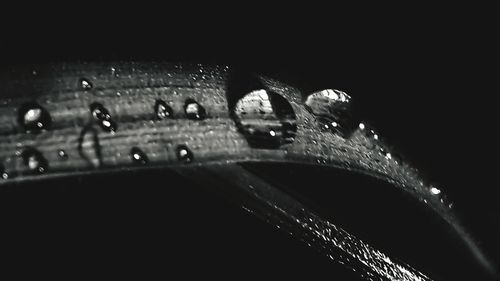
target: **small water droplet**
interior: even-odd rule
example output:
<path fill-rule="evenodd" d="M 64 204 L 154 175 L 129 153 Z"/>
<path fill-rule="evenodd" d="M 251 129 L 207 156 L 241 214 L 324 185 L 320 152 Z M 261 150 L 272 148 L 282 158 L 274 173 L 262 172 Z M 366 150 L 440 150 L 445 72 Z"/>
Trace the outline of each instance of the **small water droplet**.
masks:
<path fill-rule="evenodd" d="M 109 119 L 110 120 L 102 120 L 99 124 L 103 130 L 108 132 L 115 133 L 117 129 L 117 125 L 113 120 Z"/>
<path fill-rule="evenodd" d="M 90 110 L 92 114 L 93 117 L 97 120 L 101 121 L 110 119 L 111 117 L 108 110 L 100 103 L 95 102 L 90 105 Z"/>
<path fill-rule="evenodd" d="M 184 107 L 185 113 L 188 119 L 195 120 L 202 120 L 206 118 L 206 111 L 203 106 L 202 106 L 197 102 L 193 99 L 187 99 Z"/>
<path fill-rule="evenodd" d="M 88 80 L 85 78 L 81 78 L 79 81 L 80 86 L 83 90 L 87 91 L 92 89 L 93 87 L 92 83 Z"/>
<path fill-rule="evenodd" d="M 19 125 L 23 128 L 25 132 L 34 133 L 38 133 L 43 130 L 47 130 L 50 126 L 52 121 L 50 114 L 43 107 L 38 104 L 34 102 L 28 102 L 21 105 L 18 110 L 18 121 Z"/>
<path fill-rule="evenodd" d="M 193 153 L 192 153 L 186 145 L 178 145 L 176 151 L 177 156 L 178 160 L 183 162 L 185 163 L 189 163 L 193 161 L 194 157 Z"/>
<path fill-rule="evenodd" d="M 26 148 L 21 154 L 22 160 L 23 158 L 23 163 L 27 166 L 30 171 L 37 173 L 44 173 L 48 168 L 48 163 L 44 156 L 43 157 L 42 153 L 37 150 L 33 148 Z"/>
<path fill-rule="evenodd" d="M 293 142 L 296 134 L 297 126 L 297 122 L 295 113 L 290 103 L 283 96 L 271 91 L 262 89 L 250 92 L 239 100 L 236 103 L 232 116 L 241 132 L 245 135 L 250 146 L 257 148 L 277 148 L 285 144 Z"/>
<path fill-rule="evenodd" d="M 155 115 L 157 119 L 161 120 L 167 118 L 171 118 L 173 115 L 173 110 L 165 101 L 161 100 L 156 100 L 154 107 Z"/>
<path fill-rule="evenodd" d="M 131 158 L 134 163 L 142 164 L 143 165 L 148 163 L 149 161 L 148 157 L 147 156 L 142 150 L 137 147 L 133 147 L 130 152 L 130 154 Z"/>
<path fill-rule="evenodd" d="M 117 124 L 111 118 L 111 114 L 110 116 L 109 112 L 102 104 L 95 102 L 90 105 L 90 110 L 92 114 L 92 115 L 96 120 L 102 129 L 105 131 L 113 133 L 117 130 Z"/>
<path fill-rule="evenodd" d="M 7 179 L 9 178 L 9 174 L 6 171 L 5 167 L 1 164 L 0 165 L 0 178 L 3 179 Z"/>
<path fill-rule="evenodd" d="M 60 149 L 57 152 L 57 153 L 59 157 L 60 158 L 64 160 L 66 160 L 68 157 L 67 153 L 64 151 L 66 150 Z"/>
<path fill-rule="evenodd" d="M 320 124 L 320 128 L 324 130 L 328 130 L 345 137 L 346 137 L 353 132 L 355 125 L 353 122 L 350 106 L 350 101 L 351 97 L 344 92 L 332 89 L 328 89 L 310 94 L 305 101 L 306 108 L 315 116 Z"/>

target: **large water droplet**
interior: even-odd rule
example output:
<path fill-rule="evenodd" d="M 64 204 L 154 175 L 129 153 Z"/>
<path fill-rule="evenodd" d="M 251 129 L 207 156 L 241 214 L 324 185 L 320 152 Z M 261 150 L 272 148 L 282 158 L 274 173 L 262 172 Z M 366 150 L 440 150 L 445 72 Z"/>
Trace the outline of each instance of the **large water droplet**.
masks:
<path fill-rule="evenodd" d="M 131 158 L 134 163 L 143 164 L 143 165 L 148 163 L 149 161 L 148 157 L 147 156 L 142 150 L 137 147 L 133 147 L 130 152 L 130 154 Z"/>
<path fill-rule="evenodd" d="M 296 115 L 290 103 L 282 96 L 274 92 L 262 89 L 251 92 L 238 100 L 234 108 L 232 115 L 239 129 L 245 136 L 250 146 L 257 148 L 277 148 L 284 144 L 293 142 L 296 134 L 297 126 Z"/>
<path fill-rule="evenodd" d="M 33 148 L 26 148 L 26 149 L 22 151 L 21 156 L 23 160 L 23 163 L 27 166 L 30 171 L 37 173 L 44 173 L 48 168 L 48 162 L 42 154 L 42 153 L 37 150 Z"/>
<path fill-rule="evenodd" d="M 312 114 L 316 116 L 322 130 L 327 130 L 345 137 L 351 134 L 354 128 L 350 105 L 350 101 L 351 97 L 344 92 L 332 89 L 328 89 L 310 94 L 305 101 L 306 107 Z"/>
<path fill-rule="evenodd" d="M 18 110 L 18 122 L 25 132 L 36 133 L 49 129 L 52 121 L 50 114 L 43 107 L 38 104 L 34 102 L 28 102 L 21 105 Z"/>
<path fill-rule="evenodd" d="M 165 101 L 161 100 L 156 100 L 154 107 L 155 115 L 157 119 L 161 120 L 167 118 L 171 118 L 173 115 L 173 110 Z"/>
<path fill-rule="evenodd" d="M 206 111 L 203 106 L 202 107 L 199 103 L 192 99 L 187 99 L 184 107 L 185 113 L 188 119 L 197 120 L 202 120 L 206 118 Z"/>
<path fill-rule="evenodd" d="M 92 83 L 90 81 L 85 78 L 82 78 L 79 80 L 79 84 L 82 89 L 86 91 L 91 90 L 93 87 Z"/>
<path fill-rule="evenodd" d="M 193 161 L 194 160 L 194 156 L 193 154 L 186 145 L 178 145 L 176 151 L 177 156 L 178 160 L 183 162 L 185 163 L 189 163 Z"/>

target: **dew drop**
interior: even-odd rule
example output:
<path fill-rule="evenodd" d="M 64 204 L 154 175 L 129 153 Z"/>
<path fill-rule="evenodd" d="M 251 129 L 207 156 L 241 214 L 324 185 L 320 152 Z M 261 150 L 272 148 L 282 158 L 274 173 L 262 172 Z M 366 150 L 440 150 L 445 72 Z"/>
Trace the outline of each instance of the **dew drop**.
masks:
<path fill-rule="evenodd" d="M 109 132 L 113 133 L 116 132 L 117 128 L 117 124 L 112 120 L 110 119 L 108 120 L 103 120 L 99 122 L 99 124 L 103 130 Z"/>
<path fill-rule="evenodd" d="M 202 106 L 197 102 L 193 99 L 187 99 L 184 107 L 185 113 L 188 119 L 195 120 L 202 120 L 206 118 L 206 111 L 203 106 Z"/>
<path fill-rule="evenodd" d="M 315 116 L 320 124 L 320 128 L 340 135 L 346 137 L 351 134 L 354 128 L 353 118 L 352 118 L 350 101 L 351 97 L 344 92 L 332 89 L 328 89 L 310 94 L 305 101 L 306 108 Z"/>
<path fill-rule="evenodd" d="M 7 179 L 9 178 L 9 174 L 7 172 L 5 168 L 1 163 L 0 166 L 0 178 L 3 179 Z"/>
<path fill-rule="evenodd" d="M 37 173 L 45 173 L 48 168 L 48 162 L 44 157 L 41 152 L 33 148 L 26 148 L 21 154 L 21 156 L 23 160 L 23 163 L 27 166 L 30 171 Z"/>
<path fill-rule="evenodd" d="M 95 102 L 90 105 L 90 110 L 92 115 L 97 122 L 103 130 L 109 132 L 113 133 L 117 130 L 117 126 L 116 122 L 113 121 L 109 112 L 102 104 Z"/>
<path fill-rule="evenodd" d="M 93 87 L 92 83 L 88 80 L 85 78 L 81 78 L 79 81 L 80 86 L 83 90 L 87 91 L 92 89 Z"/>
<path fill-rule="evenodd" d="M 105 120 L 107 120 L 111 118 L 109 112 L 102 104 L 95 102 L 90 105 L 90 110 L 92 114 L 92 115 L 95 119 L 100 121 Z"/>
<path fill-rule="evenodd" d="M 178 160 L 183 162 L 185 163 L 189 163 L 193 161 L 194 157 L 193 153 L 192 153 L 186 145 L 178 145 L 176 151 L 177 156 Z"/>
<path fill-rule="evenodd" d="M 38 104 L 34 102 L 28 102 L 21 105 L 18 110 L 18 121 L 19 125 L 23 128 L 25 132 L 34 133 L 38 133 L 44 130 L 49 129 L 52 121 L 50 114 L 43 107 Z"/>
<path fill-rule="evenodd" d="M 68 157 L 67 153 L 62 149 L 59 149 L 57 152 L 59 158 L 64 159 L 62 160 L 66 160 Z"/>
<path fill-rule="evenodd" d="M 173 110 L 165 101 L 161 100 L 156 100 L 154 107 L 155 115 L 157 119 L 162 120 L 166 118 L 171 118 L 173 115 Z"/>
<path fill-rule="evenodd" d="M 142 150 L 137 147 L 133 147 L 130 151 L 130 155 L 133 162 L 136 163 L 141 164 L 143 165 L 148 163 L 149 161 L 149 160 L 147 156 Z"/>
<path fill-rule="evenodd" d="M 282 145 L 293 142 L 296 134 L 297 126 L 297 122 L 295 113 L 290 103 L 282 96 L 274 92 L 262 89 L 249 93 L 237 101 L 232 115 L 240 131 L 247 139 L 250 146 L 257 148 L 278 148 Z"/>

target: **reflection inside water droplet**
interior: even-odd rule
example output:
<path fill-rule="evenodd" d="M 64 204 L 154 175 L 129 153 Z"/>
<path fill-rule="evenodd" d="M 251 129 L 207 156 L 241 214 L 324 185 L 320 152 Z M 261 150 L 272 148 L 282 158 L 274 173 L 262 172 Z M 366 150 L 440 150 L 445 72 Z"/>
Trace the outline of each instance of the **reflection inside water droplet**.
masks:
<path fill-rule="evenodd" d="M 43 107 L 38 104 L 34 102 L 28 102 L 21 105 L 18 110 L 18 122 L 25 132 L 34 133 L 38 133 L 44 130 L 49 129 L 52 121 L 50 114 Z"/>
<path fill-rule="evenodd" d="M 206 111 L 203 106 L 202 107 L 199 103 L 192 99 L 187 99 L 184 107 L 185 113 L 188 119 L 197 120 L 201 120 L 206 118 Z"/>
<path fill-rule="evenodd" d="M 232 114 L 240 132 L 244 134 L 250 146 L 257 148 L 277 148 L 285 144 L 293 142 L 296 134 L 297 126 L 297 122 L 295 113 L 290 103 L 282 96 L 274 92 L 262 89 L 251 92 L 237 101 Z"/>

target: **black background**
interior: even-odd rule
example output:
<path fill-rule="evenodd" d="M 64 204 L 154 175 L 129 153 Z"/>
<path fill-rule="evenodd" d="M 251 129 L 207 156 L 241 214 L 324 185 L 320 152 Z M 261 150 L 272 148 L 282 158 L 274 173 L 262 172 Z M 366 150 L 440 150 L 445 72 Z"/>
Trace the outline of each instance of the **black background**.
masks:
<path fill-rule="evenodd" d="M 469 16 L 472 11 L 461 13 L 446 11 L 432 15 L 428 14 L 342 18 L 335 12 L 325 15 L 307 13 L 292 15 L 285 21 L 261 8 L 257 13 L 243 19 L 245 25 L 236 24 L 239 13 L 223 14 L 187 14 L 177 15 L 171 10 L 161 16 L 145 14 L 138 15 L 108 14 L 105 21 L 93 22 L 93 14 L 57 16 L 50 25 L 31 23 L 10 32 L 0 43 L 4 67 L 17 64 L 83 60 L 156 60 L 222 63 L 253 70 L 284 81 L 306 92 L 323 88 L 338 88 L 353 96 L 358 113 L 371 122 L 389 142 L 449 194 L 457 209 L 492 258 L 499 261 L 500 209 L 496 192 L 496 92 L 497 64 L 491 23 L 486 15 Z M 312 251 L 212 195 L 194 188 L 179 192 L 186 180 L 156 172 L 123 177 L 97 176 L 89 180 L 52 182 L 42 186 L 27 186 L 19 191 L 2 193 L 4 204 L 2 219 L 6 221 L 2 231 L 16 242 L 3 241 L 21 249 L 17 253 L 22 261 L 30 257 L 39 262 L 54 253 L 60 257 L 45 269 L 58 271 L 58 264 L 77 266 L 75 272 L 89 272 L 96 268 L 107 268 L 109 274 L 132 272 L 142 275 L 153 272 L 168 276 L 174 272 L 189 276 L 198 272 L 219 278 L 238 278 L 245 275 L 284 278 L 303 276 L 316 280 L 323 273 L 355 278 L 333 265 Z M 443 254 L 441 262 L 447 269 L 454 268 L 452 258 Z M 175 200 L 176 196 L 193 202 L 187 206 Z M 66 22 L 77 23 L 78 27 L 66 26 Z M 419 253 L 424 259 L 433 253 Z M 190 220 L 195 220 L 200 226 L 193 227 Z M 131 183 L 131 187 L 122 187 L 124 183 Z M 164 228 L 171 229 L 165 237 Z M 35 256 L 30 246 L 37 249 Z M 160 186 L 168 189 L 159 191 Z"/>

